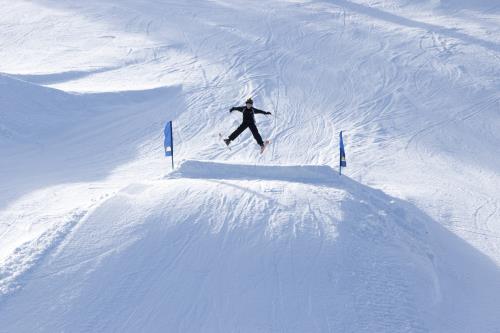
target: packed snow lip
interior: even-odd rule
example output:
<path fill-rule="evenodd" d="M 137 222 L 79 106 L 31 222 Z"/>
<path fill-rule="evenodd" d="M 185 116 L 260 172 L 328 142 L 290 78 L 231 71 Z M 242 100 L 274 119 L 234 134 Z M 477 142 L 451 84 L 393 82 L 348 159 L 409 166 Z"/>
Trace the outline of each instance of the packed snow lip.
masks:
<path fill-rule="evenodd" d="M 338 172 L 333 169 L 329 166 L 311 165 L 272 165 L 238 164 L 223 162 L 195 160 L 186 160 L 174 171 L 165 177 L 166 179 L 173 178 L 217 179 L 252 180 L 274 180 L 312 184 L 326 184 L 334 182 L 338 184 Z"/>

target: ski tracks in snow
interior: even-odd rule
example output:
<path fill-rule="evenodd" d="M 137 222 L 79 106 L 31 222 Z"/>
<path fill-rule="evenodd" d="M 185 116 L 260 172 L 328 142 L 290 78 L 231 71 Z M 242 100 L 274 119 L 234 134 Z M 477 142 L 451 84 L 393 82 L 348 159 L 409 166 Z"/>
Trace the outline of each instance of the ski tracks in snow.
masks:
<path fill-rule="evenodd" d="M 17 227 L 41 234 L 33 241 L 19 244 L 0 272 L 0 289 L 9 291 L 26 282 L 27 291 L 11 302 L 29 307 L 30 293 L 40 290 L 64 300 L 81 297 L 82 302 L 67 310 L 61 302 L 43 307 L 35 313 L 44 323 L 53 310 L 62 315 L 53 319 L 89 329 L 75 313 L 87 309 L 97 328 L 110 328 L 109 322 L 119 323 L 124 330 L 157 329 L 150 323 L 165 321 L 179 330 L 289 331 L 426 331 L 427 303 L 440 298 L 442 278 L 434 264 L 441 259 L 426 248 L 425 226 L 392 209 L 383 197 L 383 212 L 365 203 L 379 197 L 366 188 L 350 198 L 323 179 L 297 179 L 311 175 L 296 166 L 289 174 L 286 164 L 337 165 L 337 131 L 346 130 L 349 175 L 380 188 L 394 190 L 399 197 L 410 197 L 448 228 L 476 235 L 488 254 L 498 257 L 498 189 L 491 177 L 492 163 L 482 170 L 473 169 L 469 182 L 461 180 L 468 165 L 488 164 L 487 151 L 476 141 L 468 146 L 459 134 L 469 126 L 492 147 L 498 147 L 496 128 L 487 122 L 498 106 L 499 96 L 492 92 L 499 67 L 487 59 L 491 52 L 438 31 L 424 29 L 425 25 L 378 12 L 344 1 L 330 3 L 197 1 L 193 3 L 173 1 L 149 3 L 150 12 L 140 2 L 124 1 L 112 6 L 92 1 L 73 10 L 61 2 L 58 28 L 68 22 L 82 30 L 61 54 L 47 53 L 53 67 L 41 68 L 38 61 L 29 62 L 30 39 L 41 39 L 32 26 L 24 27 L 10 41 L 0 41 L 3 49 L 26 49 L 21 62 L 13 55 L 4 69 L 23 72 L 95 68 L 99 63 L 112 70 L 94 72 L 57 84 L 57 88 L 75 91 L 90 89 L 115 91 L 177 85 L 182 87 L 182 102 L 175 104 L 176 112 L 164 114 L 175 119 L 176 160 L 201 159 L 251 163 L 230 167 L 220 176 L 221 165 L 194 162 L 195 168 L 210 173 L 195 177 L 184 163 L 180 179 L 170 178 L 132 194 L 134 187 L 113 193 L 144 176 L 144 168 L 138 168 L 121 182 L 98 183 L 110 197 L 101 198 L 98 190 L 83 198 L 95 200 L 84 204 L 73 199 L 81 210 L 37 212 L 38 216 L 4 219 L 0 241 Z M 256 106 L 274 112 L 273 118 L 256 118 L 263 137 L 273 139 L 271 154 L 260 157 L 249 132 L 242 135 L 230 153 L 215 142 L 219 134 L 231 131 L 241 119 L 228 115 L 228 108 L 251 96 L 257 100 Z M 166 166 L 153 158 L 162 127 L 159 122 L 145 124 L 144 131 L 158 132 L 143 152 L 133 156 L 165 174 Z M 83 295 L 77 295 L 65 279 L 81 282 Z M 90 39 L 78 44 L 84 35 L 100 35 L 98 43 Z M 138 143 L 121 133 L 121 145 Z M 44 207 L 34 199 L 24 210 Z M 317 177 L 324 168 L 304 167 Z M 282 167 L 258 166 L 268 160 Z M 401 235 L 407 243 L 394 241 L 393 234 Z M 56 228 L 43 231 L 49 219 Z M 75 20 L 80 10 L 88 20 Z M 475 148 L 478 161 L 469 161 Z M 115 166 L 114 175 L 121 176 L 122 169 Z"/>

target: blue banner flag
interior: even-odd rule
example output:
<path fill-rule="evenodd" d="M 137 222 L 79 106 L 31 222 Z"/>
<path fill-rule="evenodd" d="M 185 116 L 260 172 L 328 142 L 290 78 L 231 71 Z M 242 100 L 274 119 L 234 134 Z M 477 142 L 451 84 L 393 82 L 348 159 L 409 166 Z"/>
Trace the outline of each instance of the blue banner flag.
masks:
<path fill-rule="evenodd" d="M 173 148 L 172 129 L 172 123 L 170 120 L 166 125 L 164 131 L 164 142 L 165 156 L 173 156 Z"/>
<path fill-rule="evenodd" d="M 342 132 L 341 130 L 340 135 L 340 167 L 346 167 L 346 159 L 344 146 Z"/>
<path fill-rule="evenodd" d="M 164 148 L 165 156 L 170 157 L 168 156 L 172 157 L 172 169 L 174 168 L 173 153 L 173 136 L 172 121 L 168 121 L 166 125 L 164 131 Z"/>

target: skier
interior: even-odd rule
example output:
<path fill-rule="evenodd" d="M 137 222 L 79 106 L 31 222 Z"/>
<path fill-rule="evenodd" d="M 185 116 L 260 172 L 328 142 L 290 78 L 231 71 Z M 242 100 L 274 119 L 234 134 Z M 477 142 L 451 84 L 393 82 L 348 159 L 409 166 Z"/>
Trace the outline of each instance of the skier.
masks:
<path fill-rule="evenodd" d="M 246 101 L 245 106 L 236 107 L 232 107 L 229 112 L 238 111 L 243 113 L 243 122 L 228 138 L 223 140 L 229 147 L 230 142 L 237 138 L 246 128 L 250 129 L 252 133 L 254 138 L 261 147 L 261 154 L 265 148 L 269 141 L 263 142 L 261 137 L 256 126 L 255 121 L 254 114 L 260 114 L 271 115 L 271 112 L 263 111 L 253 107 L 253 100 L 250 98 Z"/>

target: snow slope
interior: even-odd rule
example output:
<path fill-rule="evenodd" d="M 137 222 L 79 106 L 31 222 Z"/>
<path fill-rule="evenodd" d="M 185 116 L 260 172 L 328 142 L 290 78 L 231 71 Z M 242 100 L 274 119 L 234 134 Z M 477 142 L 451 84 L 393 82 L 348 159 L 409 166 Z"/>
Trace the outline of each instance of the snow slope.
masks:
<path fill-rule="evenodd" d="M 500 258 L 500 156 L 497 152 L 500 145 L 500 13 L 494 1 L 311 1 L 110 1 L 0 1 L 4 14 L 0 19 L 0 154 L 0 331 L 322 331 L 495 332 L 499 330 Z M 258 107 L 273 112 L 273 117 L 257 117 L 260 131 L 275 142 L 262 157 L 248 132 L 242 135 L 229 152 L 217 140 L 219 132 L 229 133 L 241 120 L 227 109 L 253 95 Z M 185 162 L 171 174 L 168 162 L 162 156 L 161 129 L 166 119 L 175 119 L 176 160 Z M 348 177 L 339 178 L 331 167 L 337 163 L 336 138 L 339 130 L 346 131 Z"/>
<path fill-rule="evenodd" d="M 498 267 L 411 205 L 350 180 L 341 178 L 329 167 L 301 166 L 254 166 L 194 161 L 187 161 L 165 180 L 150 184 L 138 183 L 130 185 L 105 202 L 76 227 L 54 252 L 43 260 L 39 268 L 20 281 L 27 286 L 4 305 L 0 317 L 4 331 L 161 331 L 249 331 L 387 331 L 470 330 L 492 331 L 498 323 L 496 308 L 497 295 L 490 293 L 491 288 L 498 288 Z M 468 305 L 451 311 L 455 302 Z M 30 321 L 23 321 L 25 313 L 30 313 Z M 189 199 L 171 200 L 176 197 Z"/>

